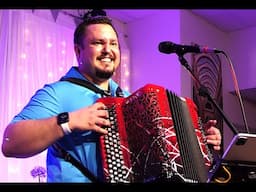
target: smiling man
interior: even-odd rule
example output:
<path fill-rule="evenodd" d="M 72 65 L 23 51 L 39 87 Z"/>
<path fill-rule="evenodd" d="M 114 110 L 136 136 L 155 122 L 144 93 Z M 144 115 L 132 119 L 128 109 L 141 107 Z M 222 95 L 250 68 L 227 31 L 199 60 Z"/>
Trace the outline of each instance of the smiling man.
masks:
<path fill-rule="evenodd" d="M 117 68 L 120 64 L 120 47 L 117 33 L 110 20 L 103 11 L 98 12 L 94 10 L 89 12 L 84 18 L 83 22 L 77 26 L 74 35 L 74 49 L 78 63 L 77 67 L 73 66 L 59 81 L 47 84 L 33 95 L 27 105 L 17 114 L 6 128 L 3 139 L 2 147 L 2 151 L 5 156 L 21 158 L 30 157 L 39 153 L 47 149 L 47 182 L 92 182 L 95 178 L 101 180 L 103 177 L 103 173 L 99 148 L 99 136 L 103 134 L 109 134 L 105 128 L 110 126 L 109 114 L 104 103 L 96 101 L 105 95 L 116 97 L 120 94 L 125 97 L 131 94 L 121 90 L 116 82 L 111 78 Z M 210 123 L 207 129 L 209 132 L 209 143 L 219 147 L 220 143 L 220 135 L 217 128 L 214 127 L 215 123 Z M 83 82 L 87 87 L 78 85 L 66 80 L 69 79 L 74 79 L 79 82 Z M 79 165 L 74 167 L 74 162 Z M 68 152 L 68 158 L 64 157 Z"/>

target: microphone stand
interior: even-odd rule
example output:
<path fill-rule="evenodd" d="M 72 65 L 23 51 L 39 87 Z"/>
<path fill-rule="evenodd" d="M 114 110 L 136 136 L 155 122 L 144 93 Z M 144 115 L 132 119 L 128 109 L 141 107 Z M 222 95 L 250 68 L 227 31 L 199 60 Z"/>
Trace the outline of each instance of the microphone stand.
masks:
<path fill-rule="evenodd" d="M 182 65 L 190 72 L 190 74 L 195 82 L 199 85 L 199 95 L 205 97 L 211 102 L 221 115 L 225 121 L 226 123 L 230 128 L 235 135 L 239 133 L 239 132 L 234 126 L 224 113 L 222 109 L 220 107 L 212 97 L 209 92 L 207 88 L 201 84 L 199 80 L 194 74 L 190 66 L 186 60 L 183 55 L 185 54 L 178 54 L 179 60 Z"/>
<path fill-rule="evenodd" d="M 205 97 L 211 102 L 221 115 L 229 127 L 235 135 L 239 133 L 238 131 L 227 117 L 224 113 L 223 111 L 210 94 L 207 88 L 201 84 L 199 80 L 194 74 L 190 66 L 184 57 L 184 54 L 179 53 L 178 56 L 180 62 L 190 73 L 190 74 L 195 82 L 199 85 L 199 95 Z M 206 182 L 211 182 L 211 181 L 214 177 L 214 176 L 217 172 L 222 162 L 222 159 L 218 156 L 214 155 L 216 161 L 212 168 L 212 169 L 209 170 L 208 175 L 208 181 Z"/>

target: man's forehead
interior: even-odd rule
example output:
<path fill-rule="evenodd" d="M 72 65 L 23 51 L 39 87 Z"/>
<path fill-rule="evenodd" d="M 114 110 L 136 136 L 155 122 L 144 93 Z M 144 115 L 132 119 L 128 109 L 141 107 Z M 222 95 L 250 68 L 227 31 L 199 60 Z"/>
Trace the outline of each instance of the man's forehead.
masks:
<path fill-rule="evenodd" d="M 100 37 L 100 36 L 105 37 L 117 38 L 117 35 L 115 31 L 110 25 L 106 24 L 95 24 L 88 26 L 88 27 L 86 31 L 87 35 L 97 36 Z"/>

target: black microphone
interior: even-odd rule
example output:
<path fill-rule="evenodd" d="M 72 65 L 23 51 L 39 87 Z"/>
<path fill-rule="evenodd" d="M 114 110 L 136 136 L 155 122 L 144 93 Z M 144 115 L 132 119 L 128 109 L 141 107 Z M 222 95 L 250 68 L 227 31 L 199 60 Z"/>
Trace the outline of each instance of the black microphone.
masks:
<path fill-rule="evenodd" d="M 221 53 L 222 51 L 215 49 L 208 48 L 207 46 L 203 47 L 201 47 L 197 45 L 191 46 L 193 45 L 180 45 L 173 43 L 169 41 L 162 41 L 164 42 L 160 42 L 158 47 L 160 52 L 167 54 L 175 53 L 179 54 L 192 53 Z"/>

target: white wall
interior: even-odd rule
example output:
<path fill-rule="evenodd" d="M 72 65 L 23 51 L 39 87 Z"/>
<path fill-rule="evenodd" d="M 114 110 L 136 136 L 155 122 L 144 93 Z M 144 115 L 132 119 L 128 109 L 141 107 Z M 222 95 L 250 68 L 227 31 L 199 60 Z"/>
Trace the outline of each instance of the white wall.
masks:
<path fill-rule="evenodd" d="M 256 40 L 255 36 L 256 32 L 256 27 L 253 27 L 242 30 L 235 31 L 229 34 L 228 45 L 229 43 L 229 49 L 230 55 L 233 61 L 234 67 L 236 71 L 237 76 L 239 83 L 240 88 L 243 89 L 251 88 L 255 88 L 256 82 L 255 74 L 256 70 Z M 232 86 L 230 90 L 234 90 L 232 88 Z"/>
<path fill-rule="evenodd" d="M 179 94 L 181 89 L 180 80 L 180 66 L 175 56 L 173 55 L 168 55 L 158 52 L 158 46 L 159 42 L 168 40 L 172 39 L 178 42 L 180 41 L 180 12 L 177 10 L 160 10 L 154 14 L 142 19 L 137 20 L 128 24 L 127 28 L 128 32 L 129 46 L 131 54 L 131 82 L 132 92 L 139 88 L 148 83 L 151 83 L 166 87 L 174 91 Z"/>
<path fill-rule="evenodd" d="M 229 45 L 228 49 L 230 53 L 230 56 L 232 60 L 237 77 L 238 85 L 241 90 L 244 89 L 255 88 L 256 84 L 256 79 L 255 75 L 256 69 L 256 40 L 255 35 L 256 31 L 256 27 L 253 27 L 241 30 L 238 30 L 228 34 L 229 38 L 228 39 L 228 45 Z M 228 93 L 226 101 L 227 106 L 236 106 L 236 108 L 232 107 L 227 108 L 228 113 L 232 114 L 232 118 L 236 124 L 243 126 L 244 124 L 242 120 L 242 116 L 241 111 L 238 104 L 238 99 L 234 96 Z M 256 127 L 256 120 L 255 116 L 256 112 L 256 104 L 245 100 L 243 100 L 245 110 L 246 114 L 246 118 L 248 123 L 249 129 L 251 132 L 255 133 Z M 234 91 L 234 87 L 232 83 L 230 83 L 228 88 L 227 86 L 228 91 Z"/>

